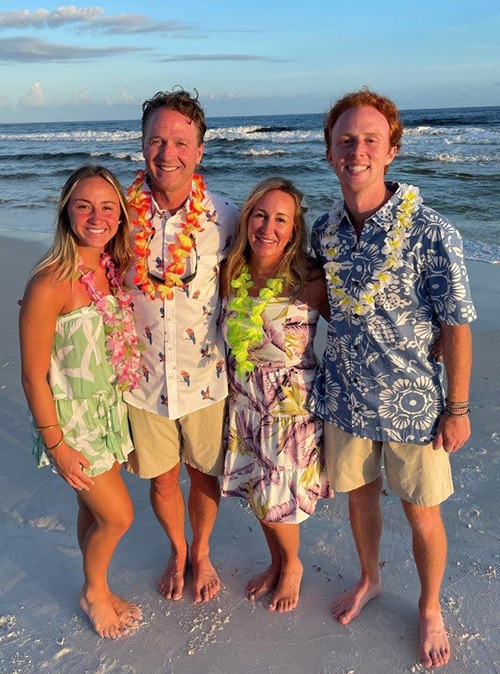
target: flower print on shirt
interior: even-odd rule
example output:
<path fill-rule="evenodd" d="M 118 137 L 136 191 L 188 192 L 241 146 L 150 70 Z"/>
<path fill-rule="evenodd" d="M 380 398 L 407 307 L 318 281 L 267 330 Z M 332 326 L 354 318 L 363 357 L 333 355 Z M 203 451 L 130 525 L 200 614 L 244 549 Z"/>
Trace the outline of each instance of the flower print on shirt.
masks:
<path fill-rule="evenodd" d="M 329 285 L 329 301 L 331 316 L 321 374 L 318 378 L 310 407 L 325 420 L 354 435 L 378 441 L 427 443 L 434 437 L 444 401 L 441 379 L 443 365 L 430 355 L 431 346 L 440 333 L 442 323 L 449 325 L 467 324 L 476 318 L 463 256 L 461 235 L 441 215 L 420 203 L 407 230 L 401 257 L 382 290 L 373 297 L 373 306 L 362 315 L 346 311 L 335 291 L 340 286 L 348 297 L 355 297 L 360 288 L 372 288 L 374 274 L 387 257 L 402 202 L 409 186 L 387 183 L 392 196 L 381 209 L 368 218 L 358 241 L 344 203 L 317 219 L 312 230 L 311 241 L 318 258 L 326 266 L 331 258 L 330 249 L 335 242 L 338 282 Z M 335 229 L 335 238 L 329 233 Z"/>

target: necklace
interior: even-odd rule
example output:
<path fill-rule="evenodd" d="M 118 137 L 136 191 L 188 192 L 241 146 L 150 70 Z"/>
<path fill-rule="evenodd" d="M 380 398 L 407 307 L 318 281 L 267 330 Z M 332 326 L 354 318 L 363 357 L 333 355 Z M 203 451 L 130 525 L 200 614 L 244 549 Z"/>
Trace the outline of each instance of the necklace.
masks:
<path fill-rule="evenodd" d="M 402 265 L 403 252 L 409 236 L 409 231 L 413 223 L 413 217 L 422 201 L 417 187 L 401 184 L 401 201 L 398 206 L 395 218 L 392 226 L 387 233 L 382 251 L 386 256 L 382 267 L 360 292 L 358 296 L 354 297 L 348 294 L 340 277 L 342 263 L 338 261 L 341 243 L 338 233 L 341 217 L 341 204 L 337 207 L 332 216 L 328 227 L 321 240 L 322 249 L 328 261 L 324 264 L 326 278 L 332 294 L 338 301 L 339 308 L 346 313 L 352 312 L 357 315 L 363 315 L 374 309 L 376 296 L 381 293 L 391 284 L 393 277 L 393 272 Z"/>
<path fill-rule="evenodd" d="M 244 265 L 239 277 L 231 281 L 231 287 L 236 289 L 235 296 L 228 302 L 227 309 L 235 314 L 227 318 L 227 332 L 226 339 L 231 349 L 232 354 L 236 361 L 236 373 L 241 377 L 254 370 L 254 365 L 249 358 L 249 351 L 261 342 L 263 335 L 263 320 L 262 315 L 269 302 L 280 295 L 283 289 L 284 280 L 282 277 L 267 279 L 265 287 L 260 289 L 258 302 L 256 297 L 249 296 L 248 290 L 255 285 L 249 272 L 248 266 Z"/>
<path fill-rule="evenodd" d="M 110 354 L 110 362 L 114 369 L 117 377 L 117 383 L 120 390 L 131 390 L 136 387 L 139 379 L 140 355 L 141 350 L 135 329 L 131 308 L 131 298 L 129 294 L 124 292 L 119 283 L 115 267 L 109 253 L 102 253 L 99 262 L 100 266 L 104 268 L 116 301 L 116 308 L 110 305 L 109 298 L 96 288 L 96 274 L 94 270 L 88 270 L 81 259 L 78 268 L 80 274 L 79 280 L 84 286 L 89 296 L 93 302 L 104 324 L 106 347 Z"/>
<path fill-rule="evenodd" d="M 205 186 L 202 176 L 198 174 L 193 175 L 192 186 L 187 213 L 181 232 L 175 234 L 175 243 L 168 244 L 168 251 L 171 256 L 171 260 L 165 267 L 163 273 L 163 283 L 158 283 L 149 277 L 148 259 L 151 253 L 149 243 L 156 231 L 151 221 L 151 191 L 144 186 L 145 172 L 141 170 L 136 173 L 135 178 L 127 193 L 127 202 L 137 217 L 130 219 L 135 232 L 133 236 L 134 246 L 134 252 L 136 256 L 134 283 L 146 294 L 155 299 L 157 292 L 161 299 L 173 299 L 175 287 L 183 288 L 185 284 L 182 278 L 186 268 L 186 262 L 195 244 L 194 232 L 203 232 L 198 216 L 205 210 L 202 205 L 205 197 Z"/>

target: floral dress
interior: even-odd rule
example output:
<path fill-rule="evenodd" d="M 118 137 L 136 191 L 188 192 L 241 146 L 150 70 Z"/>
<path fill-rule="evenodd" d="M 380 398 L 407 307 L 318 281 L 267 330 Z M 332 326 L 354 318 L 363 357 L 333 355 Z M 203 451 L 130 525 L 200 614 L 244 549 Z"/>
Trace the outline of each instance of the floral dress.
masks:
<path fill-rule="evenodd" d="M 228 350 L 229 404 L 226 438 L 227 449 L 222 488 L 222 496 L 238 496 L 247 500 L 258 518 L 268 522 L 299 523 L 313 513 L 318 499 L 333 496 L 323 474 L 322 421 L 309 412 L 307 404 L 315 380 L 317 364 L 313 343 L 319 316 L 317 311 L 298 301 L 290 302 L 289 298 L 275 298 L 269 302 L 262 316 L 264 321 L 262 342 L 248 354 L 255 367 L 253 371 L 241 377 L 236 373 L 236 362 Z M 222 325 L 226 337 L 228 313 L 226 298 L 223 303 Z"/>
<path fill-rule="evenodd" d="M 133 448 L 129 432 L 126 406 L 116 382 L 116 373 L 109 361 L 109 354 L 106 350 L 104 326 L 102 319 L 95 305 L 91 304 L 57 317 L 49 373 L 49 383 L 55 401 L 57 416 L 67 444 L 81 452 L 91 462 L 91 468 L 84 472 L 92 476 L 107 472 L 115 462 L 122 463 Z M 39 467 L 49 465 L 51 461 L 39 433 L 32 426 L 33 438 L 33 452 Z M 115 311 L 115 298 L 107 295 L 110 311 Z"/>

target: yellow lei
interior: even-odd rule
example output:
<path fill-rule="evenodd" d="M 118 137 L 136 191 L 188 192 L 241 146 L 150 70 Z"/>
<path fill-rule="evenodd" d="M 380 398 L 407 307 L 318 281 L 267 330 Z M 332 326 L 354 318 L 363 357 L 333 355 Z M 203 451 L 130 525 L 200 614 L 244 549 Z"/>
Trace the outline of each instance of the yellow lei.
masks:
<path fill-rule="evenodd" d="M 375 297 L 391 284 L 393 271 L 402 265 L 403 252 L 413 221 L 413 217 L 422 201 L 417 187 L 402 185 L 402 199 L 397 209 L 396 217 L 393 226 L 388 231 L 382 251 L 386 256 L 384 264 L 381 270 L 377 272 L 372 280 L 368 282 L 357 298 L 351 296 L 346 292 L 339 274 L 342 265 L 338 260 L 340 248 L 340 240 L 338 234 L 341 213 L 340 206 L 335 212 L 331 223 L 321 240 L 322 247 L 328 262 L 324 264 L 326 278 L 333 296 L 337 298 L 339 308 L 347 313 L 351 312 L 357 315 L 363 315 L 374 309 L 375 303 Z"/>
<path fill-rule="evenodd" d="M 249 350 L 259 344 L 263 337 L 263 323 L 262 314 L 271 300 L 277 297 L 282 293 L 284 281 L 282 277 L 266 280 L 266 286 L 259 291 L 260 302 L 255 302 L 255 297 L 249 296 L 248 290 L 255 285 L 249 272 L 248 266 L 244 265 L 239 277 L 231 281 L 231 287 L 236 288 L 236 294 L 227 304 L 227 309 L 235 314 L 227 319 L 227 333 L 226 338 L 236 362 L 236 373 L 241 377 L 254 370 L 254 365 L 249 359 Z"/>
<path fill-rule="evenodd" d="M 156 231 L 151 220 L 151 191 L 141 189 L 145 179 L 145 172 L 141 170 L 136 173 L 135 178 L 127 193 L 127 201 L 135 217 L 130 218 L 133 229 L 134 251 L 136 257 L 134 283 L 153 300 L 158 292 L 162 299 L 172 300 L 174 287 L 184 287 L 182 277 L 185 272 L 187 260 L 195 243 L 194 232 L 203 232 L 199 222 L 199 216 L 204 210 L 202 204 L 205 197 L 205 186 L 202 176 L 198 174 L 194 174 L 186 219 L 181 232 L 175 235 L 175 243 L 168 245 L 168 250 L 172 257 L 171 262 L 164 268 L 163 283 L 156 283 L 149 275 L 148 258 L 151 252 L 148 244 Z"/>

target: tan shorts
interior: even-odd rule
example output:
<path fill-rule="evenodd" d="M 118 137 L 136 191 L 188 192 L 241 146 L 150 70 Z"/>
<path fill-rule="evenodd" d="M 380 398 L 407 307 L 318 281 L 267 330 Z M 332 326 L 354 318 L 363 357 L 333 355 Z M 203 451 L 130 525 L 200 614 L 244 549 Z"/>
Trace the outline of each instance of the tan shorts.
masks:
<path fill-rule="evenodd" d="M 224 455 L 222 437 L 225 417 L 226 399 L 223 400 L 174 420 L 157 414 L 151 413 L 131 405 L 127 405 L 134 447 L 134 451 L 128 455 L 126 469 L 142 478 L 153 478 L 171 470 L 175 465 L 181 461 L 208 475 L 221 475 L 223 471 Z"/>
<path fill-rule="evenodd" d="M 374 481 L 382 474 L 382 460 L 388 485 L 399 497 L 413 504 L 430 507 L 441 503 L 453 493 L 453 487 L 449 455 L 442 449 L 434 450 L 431 444 L 423 445 L 375 441 L 357 437 L 343 431 L 325 421 L 324 427 L 325 463 L 329 482 L 334 490 L 340 492 L 348 492 Z"/>

